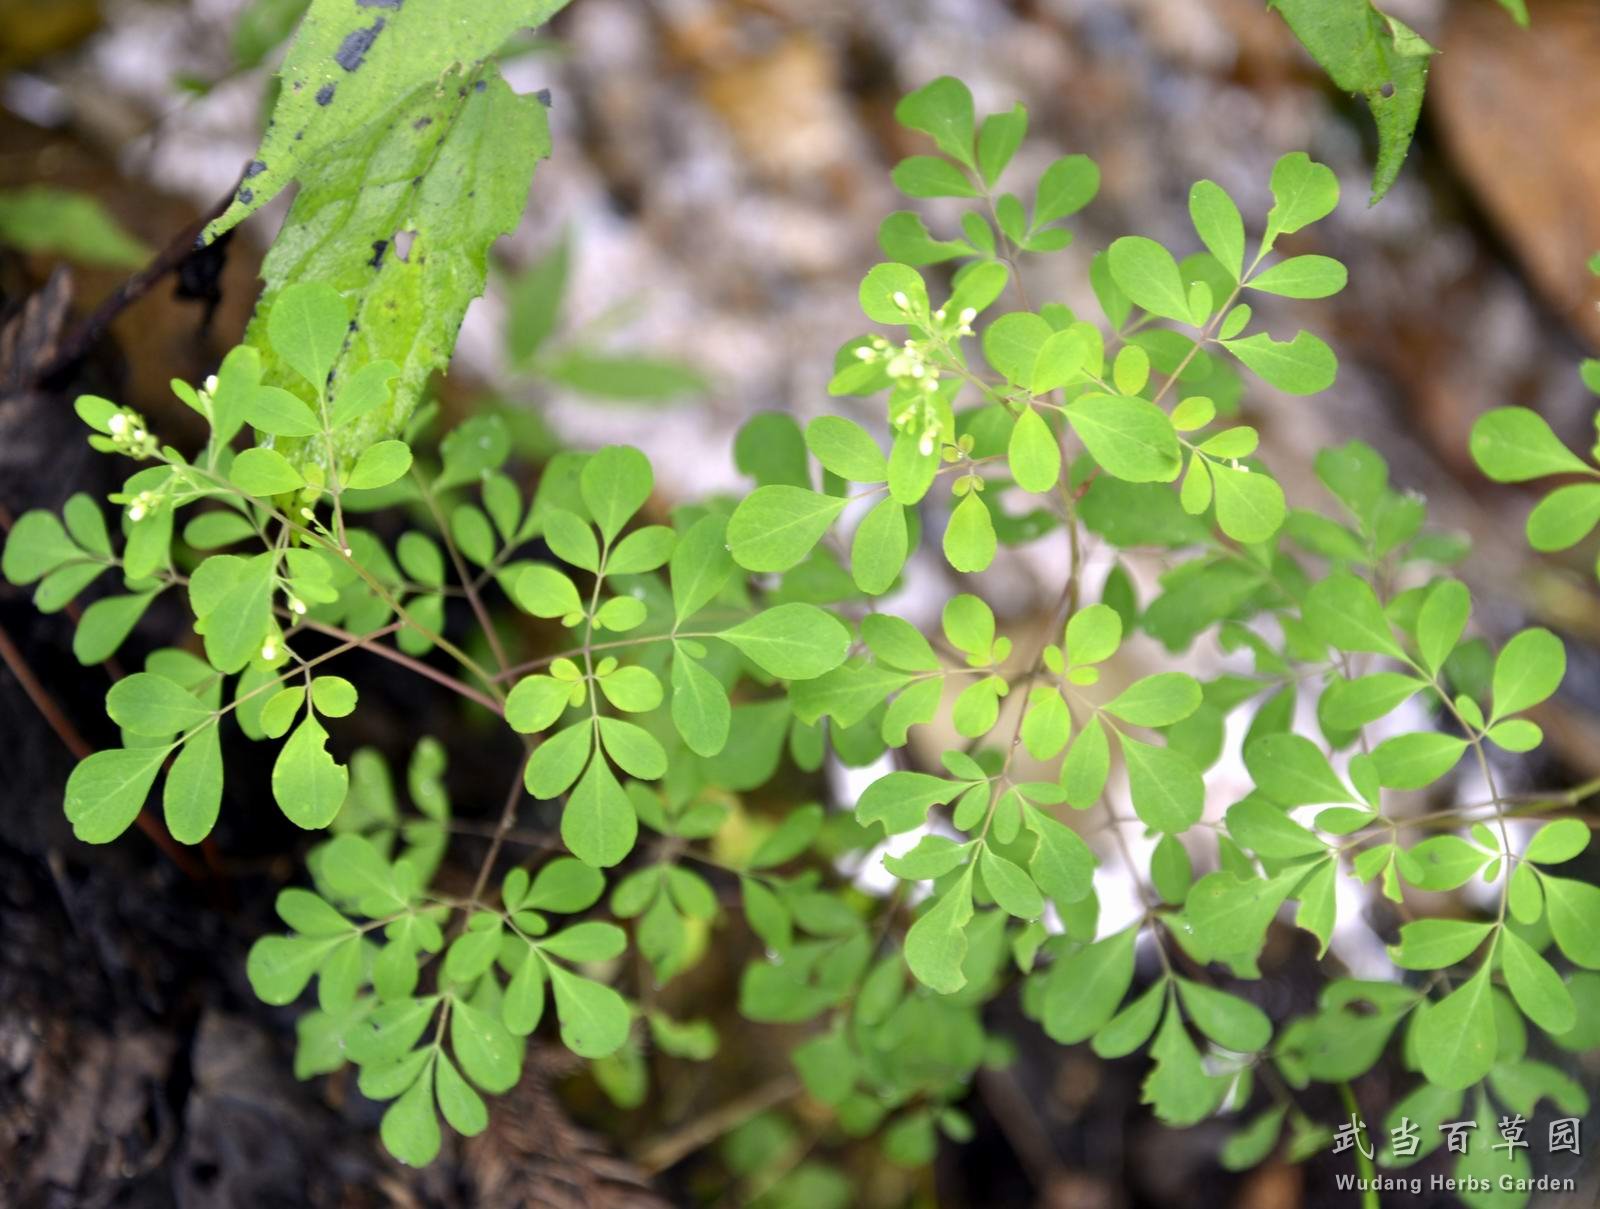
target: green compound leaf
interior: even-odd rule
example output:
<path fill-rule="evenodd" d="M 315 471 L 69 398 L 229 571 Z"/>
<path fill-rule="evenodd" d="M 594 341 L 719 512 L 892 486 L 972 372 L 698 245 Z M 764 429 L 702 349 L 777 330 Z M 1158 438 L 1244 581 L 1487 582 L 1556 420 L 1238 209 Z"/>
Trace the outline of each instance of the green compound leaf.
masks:
<path fill-rule="evenodd" d="M 1270 247 L 1278 233 L 1293 233 L 1331 214 L 1338 204 L 1340 193 L 1337 177 L 1331 168 L 1311 160 L 1304 152 L 1293 152 L 1280 157 L 1274 166 L 1269 182 L 1274 204 L 1268 215 L 1268 236 L 1265 242 Z"/>
<path fill-rule="evenodd" d="M 1209 1075 L 1198 1051 L 1182 1024 L 1177 1010 L 1174 1005 L 1167 1012 L 1150 1050 L 1154 1065 L 1142 1088 L 1142 1102 L 1152 1105 L 1157 1116 L 1172 1126 L 1185 1126 L 1197 1123 L 1213 1112 L 1226 1091 L 1229 1081 L 1226 1077 Z"/>
<path fill-rule="evenodd" d="M 1252 959 L 1261 951 L 1267 926 L 1300 879 L 1300 871 L 1292 869 L 1270 879 L 1242 878 L 1231 872 L 1221 870 L 1206 875 L 1192 887 L 1185 907 L 1197 937 L 1203 946 L 1219 956 L 1233 958 L 1247 957 Z"/>
<path fill-rule="evenodd" d="M 1277 10 L 1303 45 L 1341 91 L 1362 94 L 1377 123 L 1380 150 L 1374 172 L 1371 202 L 1375 204 L 1392 186 L 1407 153 L 1422 104 L 1427 71 L 1435 49 L 1405 25 L 1375 8 L 1369 0 L 1272 0 L 1268 6 Z M 1283 220 L 1276 225 L 1269 214 L 1268 234 L 1299 229 Z M 1278 171 L 1273 176 L 1274 193 L 1282 207 Z M 1333 199 L 1337 202 L 1337 185 L 1333 184 Z"/>
<path fill-rule="evenodd" d="M 638 713 L 647 712 L 659 706 L 664 698 L 661 683 L 651 671 L 640 666 L 625 665 L 599 677 L 599 684 L 603 695 L 614 707 L 625 712 Z"/>
<path fill-rule="evenodd" d="M 343 938 L 339 936 L 267 936 L 253 944 L 247 960 L 246 973 L 254 991 L 264 1002 L 276 1006 L 292 1003 L 303 991 L 318 968 Z"/>
<path fill-rule="evenodd" d="M 886 216 L 879 226 L 878 235 L 879 246 L 887 258 L 906 265 L 917 266 L 939 263 L 974 254 L 972 246 L 960 240 L 938 240 L 933 237 L 921 215 L 911 211 L 897 211 Z M 830 383 L 830 395 L 855 393 L 855 384 L 862 381 L 875 382 L 881 378 L 881 367 L 862 364 L 844 367 Z"/>
<path fill-rule="evenodd" d="M 1498 482 L 1514 483 L 1555 474 L 1594 474 L 1594 470 L 1565 447 L 1541 415 L 1525 408 L 1507 407 L 1492 410 L 1480 417 L 1472 428 L 1469 445 L 1473 458 L 1488 477 Z"/>
<path fill-rule="evenodd" d="M 768 609 L 727 630 L 719 631 L 718 637 L 734 646 L 770 675 L 790 680 L 805 680 L 819 676 L 842 663 L 850 645 L 850 631 L 834 617 L 814 605 L 795 602 Z"/>
<path fill-rule="evenodd" d="M 920 155 L 909 157 L 899 162 L 891 172 L 891 178 L 896 188 L 908 196 L 918 198 L 945 197 L 977 197 L 977 189 L 958 167 L 942 157 Z"/>
<path fill-rule="evenodd" d="M 1291 859 L 1324 853 L 1326 846 L 1315 834 L 1299 824 L 1277 807 L 1255 798 L 1248 798 L 1231 806 L 1226 816 L 1229 835 L 1241 846 L 1261 856 L 1273 859 Z"/>
<path fill-rule="evenodd" d="M 759 487 L 738 505 L 727 524 L 726 539 L 734 560 L 747 570 L 759 572 L 787 571 L 806 557 L 847 505 L 848 499 L 825 495 L 803 488 L 781 484 Z"/>
<path fill-rule="evenodd" d="M 222 555 L 210 557 L 196 569 L 189 583 L 190 602 L 204 636 L 207 660 L 221 672 L 236 672 L 260 652 L 271 622 L 271 605 L 275 560 L 272 554 L 260 554 L 248 559 Z"/>
<path fill-rule="evenodd" d="M 1087 809 L 1094 805 L 1103 791 L 1109 775 L 1110 765 L 1109 741 L 1105 727 L 1099 717 L 1094 717 L 1085 725 L 1074 740 L 1062 764 L 1060 782 L 1069 804 L 1077 809 Z"/>
<path fill-rule="evenodd" d="M 359 835 L 346 833 L 337 836 L 328 843 L 321 871 L 330 891 L 342 901 L 347 899 L 355 903 L 363 914 L 376 918 L 395 913 L 407 905 L 408 897 L 397 870 L 370 841 Z"/>
<path fill-rule="evenodd" d="M 598 721 L 601 740 L 607 754 L 626 774 L 643 779 L 656 779 L 665 773 L 667 766 L 667 756 L 659 741 L 640 726 L 614 718 L 600 717 Z"/>
<path fill-rule="evenodd" d="M 1011 381 L 1021 385 L 1031 382 L 1036 364 L 1043 348 L 1053 334 L 1053 329 L 1041 316 L 1028 312 L 1014 312 L 997 317 L 983 332 L 982 345 L 985 357 L 993 368 Z"/>
<path fill-rule="evenodd" d="M 1467 882 L 1488 862 L 1491 856 L 1482 849 L 1457 836 L 1434 836 L 1417 844 L 1407 853 L 1406 878 L 1419 888 L 1438 891 L 1455 889 Z"/>
<path fill-rule="evenodd" d="M 659 525 L 652 525 L 634 530 L 615 545 L 608 557 L 607 574 L 635 574 L 655 570 L 667 562 L 677 543 L 677 536 L 671 528 Z"/>

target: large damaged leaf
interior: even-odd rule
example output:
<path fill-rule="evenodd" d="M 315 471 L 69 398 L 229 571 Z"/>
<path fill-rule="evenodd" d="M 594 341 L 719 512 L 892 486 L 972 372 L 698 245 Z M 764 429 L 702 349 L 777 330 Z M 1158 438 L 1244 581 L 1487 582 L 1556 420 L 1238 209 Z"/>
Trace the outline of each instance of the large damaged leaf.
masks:
<path fill-rule="evenodd" d="M 295 180 L 300 191 L 263 265 L 264 290 L 246 340 L 261 349 L 265 383 L 293 389 L 303 386 L 264 340 L 265 324 L 279 290 L 289 282 L 324 281 L 338 289 L 354 312 L 349 336 L 331 374 L 332 389 L 367 363 L 388 359 L 401 367 L 392 401 L 360 418 L 335 437 L 335 452 L 345 457 L 396 433 L 413 408 L 429 373 L 447 364 L 464 311 L 483 288 L 489 244 L 513 228 L 522 213 L 535 163 L 550 151 L 544 106 L 537 97 L 514 94 L 487 57 L 517 31 L 546 21 L 566 0 L 530 0 L 501 4 L 456 0 L 314 0 L 286 58 L 271 124 L 234 202 L 203 236 L 216 238 Z M 276 448 L 293 458 L 296 441 L 279 441 Z"/>
<path fill-rule="evenodd" d="M 1369 0 L 1269 0 L 1269 7 L 1277 9 L 1300 42 L 1341 90 L 1362 94 L 1378 125 L 1379 149 L 1370 199 L 1376 204 L 1394 183 L 1411 142 L 1422 104 L 1427 73 L 1435 48 L 1403 23 L 1379 11 Z"/>

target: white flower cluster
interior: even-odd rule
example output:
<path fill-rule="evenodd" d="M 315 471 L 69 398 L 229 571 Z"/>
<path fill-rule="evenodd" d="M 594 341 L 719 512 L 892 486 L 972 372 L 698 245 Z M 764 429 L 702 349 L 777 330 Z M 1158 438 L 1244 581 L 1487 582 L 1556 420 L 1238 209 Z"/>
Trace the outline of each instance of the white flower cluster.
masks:
<path fill-rule="evenodd" d="M 154 455 L 158 447 L 157 439 L 149 431 L 141 415 L 132 410 L 124 408 L 110 416 L 106 423 L 111 439 L 117 451 L 136 459 L 143 459 Z"/>
<path fill-rule="evenodd" d="M 932 334 L 920 339 L 905 339 L 898 347 L 882 336 L 875 335 L 854 351 L 857 358 L 868 363 L 881 363 L 894 386 L 890 401 L 890 423 L 896 431 L 917 436 L 920 450 L 924 456 L 932 453 L 940 436 L 939 412 L 932 402 L 943 370 L 935 354 L 955 339 L 973 334 L 972 322 L 976 316 L 974 308 L 964 308 L 952 322 L 945 307 L 932 312 Z M 911 312 L 909 300 L 903 292 L 897 292 L 892 299 L 902 311 Z"/>
<path fill-rule="evenodd" d="M 164 501 L 164 494 L 145 490 L 140 492 L 127 501 L 127 512 L 129 520 L 136 523 L 159 510 Z"/>

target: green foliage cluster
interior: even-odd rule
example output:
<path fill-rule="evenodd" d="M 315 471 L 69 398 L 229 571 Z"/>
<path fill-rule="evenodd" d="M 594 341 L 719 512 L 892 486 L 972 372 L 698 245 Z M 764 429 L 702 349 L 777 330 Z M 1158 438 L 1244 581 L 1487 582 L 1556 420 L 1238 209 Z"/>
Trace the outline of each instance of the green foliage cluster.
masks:
<path fill-rule="evenodd" d="M 978 120 L 966 86 L 946 77 L 904 98 L 896 116 L 936 148 L 894 168 L 904 194 L 971 201 L 948 239 L 909 209 L 886 220 L 859 301 L 874 329 L 840 348 L 829 392 L 884 421 L 756 415 L 733 451 L 753 490 L 656 511 L 649 460 L 628 446 L 552 457 L 530 497 L 505 469 L 511 445 L 496 417 L 474 418 L 433 442 L 431 408 L 412 409 L 417 349 L 445 336 L 414 316 L 412 343 L 350 340 L 383 288 L 297 250 L 330 148 L 271 170 L 303 179 L 255 326 L 202 388 L 173 384 L 212 435 L 193 458 L 164 443 L 137 412 L 89 395 L 76 403 L 95 447 L 139 463 L 118 493 L 117 537 L 88 497 L 20 518 L 4 550 L 4 575 L 56 611 L 109 571 L 124 585 L 84 610 L 74 649 L 86 664 L 107 658 L 162 593 L 185 599 L 198 641 L 154 652 L 106 696 L 123 745 L 86 758 L 68 781 L 65 808 L 79 838 L 103 844 L 133 823 L 157 784 L 172 836 L 195 844 L 215 826 L 223 794 L 222 728 L 277 746 L 271 792 L 289 821 L 314 832 L 308 879 L 276 900 L 286 931 L 254 945 L 247 974 L 268 1003 L 317 1002 L 299 1021 L 298 1076 L 356 1065 L 362 1093 L 387 1102 L 382 1139 L 403 1162 L 430 1162 L 449 1127 L 475 1135 L 545 1021 L 624 1105 L 647 1095 L 646 1046 L 691 1063 L 717 1051 L 710 1022 L 666 1016 L 642 990 L 693 968 L 717 932 L 754 936 L 737 1009 L 753 1025 L 806 1026 L 790 1057 L 805 1089 L 850 1137 L 877 1135 L 891 1160 L 914 1166 L 972 1130 L 958 1105 L 979 1068 L 1009 1060 L 982 1009 L 1008 988 L 1054 1041 L 1149 1057 L 1143 1097 L 1168 1125 L 1236 1119 L 1223 1161 L 1246 1168 L 1280 1147 L 1304 1159 L 1332 1137 L 1296 1096 L 1312 1082 L 1348 1084 L 1395 1044 L 1416 1081 L 1392 1113 L 1431 1123 L 1551 1100 L 1575 1115 L 1588 1110 L 1581 1087 L 1530 1051 L 1529 1026 L 1559 1047 L 1592 1049 L 1600 1010 L 1600 888 L 1560 871 L 1590 840 L 1569 796 L 1523 806 L 1497 788 L 1497 758 L 1541 744 L 1531 711 L 1556 692 L 1566 666 L 1562 641 L 1545 629 L 1522 630 L 1497 653 L 1471 629 L 1472 598 L 1447 568 L 1467 552 L 1359 441 L 1320 451 L 1313 466 L 1327 509 L 1290 508 L 1237 413 L 1249 379 L 1301 396 L 1333 385 L 1335 354 L 1310 331 L 1277 339 L 1257 322 L 1252 299 L 1324 299 L 1346 284 L 1339 262 L 1282 246 L 1339 204 L 1335 174 L 1298 152 L 1278 160 L 1259 233 L 1215 182 L 1194 185 L 1185 248 L 1125 236 L 1092 258 L 1096 315 L 1026 301 L 1019 265 L 1071 243 L 1067 220 L 1095 198 L 1098 169 L 1082 155 L 1049 164 L 1028 198 L 999 190 L 1028 127 L 1022 107 Z M 470 892 L 447 894 L 435 879 L 455 833 L 437 742 L 419 741 L 405 772 L 406 812 L 377 752 L 341 757 L 329 729 L 358 708 L 359 687 L 328 666 L 349 651 L 377 652 L 433 678 L 525 740 L 503 821 Z M 1249 995 L 1270 924 L 1285 910 L 1325 954 L 1346 879 L 1376 884 L 1408 919 L 1390 951 L 1404 981 L 1330 980 L 1314 1012 L 1275 1021 Z M 1007 632 L 978 581 L 948 601 L 933 635 L 881 608 L 922 546 L 966 576 L 1030 545 L 1060 549 L 1060 601 L 1038 646 Z M 1485 416 L 1472 449 L 1495 479 L 1596 473 L 1528 411 Z M 1147 863 L 1120 852 L 1144 905 L 1134 922 L 1102 935 L 1094 837 L 1128 827 L 1156 841 Z M 853 802 L 818 801 L 772 816 L 759 791 L 825 767 L 874 768 L 892 751 L 896 762 Z M 1600 517 L 1600 484 L 1558 487 L 1529 521 L 1536 548 L 1575 544 Z M 1225 673 L 1160 671 L 1112 688 L 1105 670 L 1126 646 L 1169 660 L 1204 638 L 1233 656 Z M 839 1175 L 809 1160 L 768 1180 L 765 1204 L 842 1204 Z M 782 1116 L 762 1116 L 727 1139 L 728 1164 L 753 1177 L 793 1133 Z M 350 172 L 401 126 L 352 100 L 338 146 Z M 1488 800 L 1419 816 L 1400 804 L 1468 765 Z M 561 821 L 517 862 L 500 861 L 525 793 Z M 1237 753 L 1253 784 L 1217 821 L 1206 819 L 1207 772 Z M 309 17 L 284 74 L 283 115 L 297 113 L 297 71 L 340 39 Z M 1427 916 L 1437 897 L 1478 878 L 1498 905 L 1468 918 Z M 898 879 L 886 898 L 864 892 L 846 874 L 871 860 Z M 510 609 L 562 635 L 553 652 L 503 620 Z M 457 315 L 482 278 L 469 266 L 436 310 Z M 400 507 L 412 524 L 392 542 L 362 518 Z M 1129 560 L 1152 551 L 1165 569 L 1141 592 Z M 532 292 L 526 356 L 553 326 Z M 451 634 L 446 599 L 470 605 L 477 633 Z M 1523 844 L 1512 818 L 1557 814 Z M 486 67 L 488 104 L 520 110 Z M 933 761 L 909 744 L 955 732 Z M 483 113 L 485 139 L 518 128 Z M 431 315 L 438 283 L 417 280 Z"/>

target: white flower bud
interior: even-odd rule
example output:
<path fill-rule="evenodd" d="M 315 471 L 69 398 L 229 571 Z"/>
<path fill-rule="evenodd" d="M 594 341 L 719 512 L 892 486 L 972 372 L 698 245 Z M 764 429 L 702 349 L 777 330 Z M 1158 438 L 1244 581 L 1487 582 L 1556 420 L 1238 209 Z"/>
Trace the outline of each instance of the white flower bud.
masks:
<path fill-rule="evenodd" d="M 892 300 L 895 306 L 900 310 L 905 311 L 910 309 L 908 297 L 904 291 L 895 291 L 892 296 Z"/>

